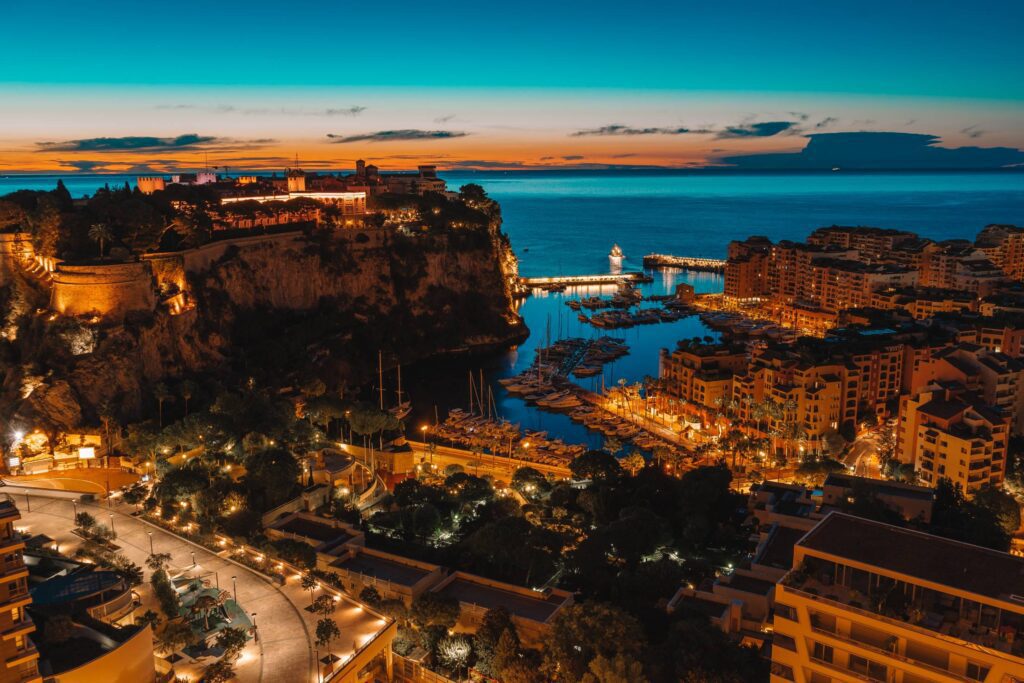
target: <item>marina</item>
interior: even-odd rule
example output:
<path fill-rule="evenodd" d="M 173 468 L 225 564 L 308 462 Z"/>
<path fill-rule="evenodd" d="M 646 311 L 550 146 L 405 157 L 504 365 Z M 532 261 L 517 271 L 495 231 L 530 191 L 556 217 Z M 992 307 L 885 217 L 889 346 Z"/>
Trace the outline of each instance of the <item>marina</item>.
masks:
<path fill-rule="evenodd" d="M 724 272 L 726 260 L 700 257 L 680 256 L 652 253 L 643 256 L 643 268 L 650 269 L 676 268 L 687 270 L 710 272 Z"/>

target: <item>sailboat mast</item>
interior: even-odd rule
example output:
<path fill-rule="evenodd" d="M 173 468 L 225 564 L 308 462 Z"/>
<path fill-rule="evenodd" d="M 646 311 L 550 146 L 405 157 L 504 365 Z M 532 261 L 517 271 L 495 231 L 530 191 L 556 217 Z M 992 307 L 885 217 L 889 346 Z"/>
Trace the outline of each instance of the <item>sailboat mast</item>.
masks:
<path fill-rule="evenodd" d="M 384 411 L 384 392 L 383 381 L 382 358 L 382 351 L 379 350 L 378 355 L 378 364 L 379 386 L 379 398 L 380 410 Z"/>

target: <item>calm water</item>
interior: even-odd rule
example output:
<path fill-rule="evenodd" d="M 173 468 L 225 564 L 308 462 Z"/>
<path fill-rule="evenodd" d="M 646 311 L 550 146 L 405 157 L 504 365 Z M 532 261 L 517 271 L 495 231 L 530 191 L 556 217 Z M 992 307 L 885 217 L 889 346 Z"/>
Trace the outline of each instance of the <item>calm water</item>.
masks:
<path fill-rule="evenodd" d="M 696 256 L 724 257 L 728 241 L 760 233 L 775 239 L 802 239 L 814 228 L 829 224 L 867 225 L 911 230 L 935 239 L 973 237 L 986 223 L 1024 223 L 1024 173 L 651 174 L 539 173 L 442 173 L 454 188 L 469 181 L 479 183 L 501 203 L 505 223 L 525 276 L 608 272 L 607 252 L 617 242 L 626 253 L 625 269 L 639 269 L 643 254 L 657 252 Z M 526 427 L 545 430 L 571 441 L 599 444 L 600 440 L 563 416 L 540 412 L 507 395 L 494 380 L 520 371 L 532 362 L 534 349 L 550 336 L 595 336 L 595 329 L 581 324 L 563 302 L 571 292 L 529 298 L 520 310 L 534 334 L 521 347 L 509 353 L 407 369 L 405 383 L 415 404 L 417 420 L 431 420 L 435 403 L 442 417 L 448 408 L 468 404 L 467 370 L 484 369 L 501 415 Z M 697 318 L 613 332 L 631 344 L 631 354 L 606 367 L 605 381 L 634 380 L 657 373 L 657 349 L 672 346 L 679 339 L 708 333 Z M 678 273 L 658 277 L 644 293 L 668 293 L 684 278 L 701 291 L 720 291 L 722 284 L 717 276 Z M 135 182 L 133 176 L 63 176 L 73 196 L 90 193 L 105 183 Z M 0 178 L 0 195 L 21 188 L 52 189 L 57 176 Z M 600 385 L 600 377 L 583 382 Z"/>

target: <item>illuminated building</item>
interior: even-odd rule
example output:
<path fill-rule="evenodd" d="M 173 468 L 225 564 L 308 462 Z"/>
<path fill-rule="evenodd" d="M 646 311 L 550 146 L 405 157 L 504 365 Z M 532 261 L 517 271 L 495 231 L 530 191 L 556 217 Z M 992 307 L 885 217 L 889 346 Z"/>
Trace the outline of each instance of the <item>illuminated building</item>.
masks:
<path fill-rule="evenodd" d="M 21 518 L 18 509 L 6 494 L 0 500 L 0 569 L 4 577 L 0 594 L 0 683 L 30 683 L 42 680 L 38 668 L 39 653 L 31 637 L 36 628 L 26 610 L 31 602 L 28 584 L 28 573 L 22 555 L 25 546 L 24 537 L 14 529 L 14 524 Z"/>
<path fill-rule="evenodd" d="M 761 298 L 767 293 L 767 264 L 772 245 L 767 237 L 755 236 L 743 241 L 732 241 L 728 246 L 728 256 L 724 270 L 724 293 L 726 297 L 740 301 Z"/>
<path fill-rule="evenodd" d="M 1009 431 L 1009 418 L 997 410 L 978 402 L 972 403 L 967 398 L 956 395 L 953 390 L 934 385 L 916 394 L 903 397 L 901 401 L 897 438 L 897 454 L 903 463 L 912 463 L 921 481 L 927 485 L 936 486 L 941 478 L 948 478 L 955 485 L 961 486 L 965 494 L 972 495 L 985 484 L 999 484 L 1003 479 L 1006 462 Z"/>
<path fill-rule="evenodd" d="M 855 227 L 831 226 L 816 229 L 807 238 L 807 244 L 818 246 L 830 246 L 857 250 L 862 258 L 872 260 L 886 260 L 892 252 L 905 243 L 917 240 L 917 234 L 898 230 L 859 226 Z"/>
<path fill-rule="evenodd" d="M 676 350 L 670 353 L 665 349 L 661 349 L 659 374 L 667 395 L 712 410 L 720 406 L 722 397 L 732 397 L 732 376 L 746 369 L 748 359 L 743 345 L 705 344 L 690 341 L 682 341 Z"/>
<path fill-rule="evenodd" d="M 935 683 L 973 681 L 1020 683 L 1024 678 L 1024 558 L 894 526 L 833 512 L 799 540 L 793 548 L 792 568 L 776 586 L 771 683 L 859 683 L 866 680 L 900 683 Z"/>

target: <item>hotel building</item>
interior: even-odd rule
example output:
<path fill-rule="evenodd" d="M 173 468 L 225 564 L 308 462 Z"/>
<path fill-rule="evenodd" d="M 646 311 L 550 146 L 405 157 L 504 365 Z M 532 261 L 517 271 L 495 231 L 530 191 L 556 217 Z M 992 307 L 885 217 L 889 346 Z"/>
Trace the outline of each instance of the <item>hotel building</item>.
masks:
<path fill-rule="evenodd" d="M 991 683 L 1022 683 L 1024 672 L 1024 558 L 833 511 L 793 547 L 793 567 L 775 587 L 771 683 L 849 683 L 871 681 L 898 683 L 963 683 L 976 680 Z"/>

